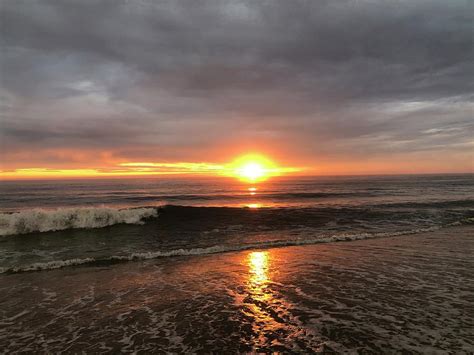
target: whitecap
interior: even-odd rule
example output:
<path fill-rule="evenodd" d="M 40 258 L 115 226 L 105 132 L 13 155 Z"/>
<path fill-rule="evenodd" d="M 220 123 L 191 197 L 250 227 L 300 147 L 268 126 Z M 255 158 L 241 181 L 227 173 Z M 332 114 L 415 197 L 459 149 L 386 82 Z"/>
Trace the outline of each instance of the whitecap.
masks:
<path fill-rule="evenodd" d="M 50 210 L 37 209 L 11 213 L 0 213 L 0 236 L 30 233 L 33 232 L 42 232 L 62 230 L 76 228 L 99 228 L 121 223 L 130 224 L 139 224 L 143 223 L 143 219 L 157 216 L 157 209 L 153 208 L 141 208 L 119 209 L 104 207 L 93 207 L 87 208 L 84 207 L 80 208 L 61 208 Z"/>

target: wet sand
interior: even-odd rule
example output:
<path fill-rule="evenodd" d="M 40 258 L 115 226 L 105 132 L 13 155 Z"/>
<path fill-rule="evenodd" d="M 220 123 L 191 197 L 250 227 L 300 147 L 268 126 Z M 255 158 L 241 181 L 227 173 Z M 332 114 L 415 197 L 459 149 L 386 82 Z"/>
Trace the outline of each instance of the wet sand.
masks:
<path fill-rule="evenodd" d="M 382 352 L 445 353 L 473 353 L 474 346 L 474 226 L 445 228 L 435 232 L 390 238 L 279 248 L 201 256 L 168 258 L 101 267 L 74 267 L 57 270 L 0 276 L 0 348 L 7 352 L 88 352 L 171 352 L 232 353 L 252 351 L 311 352 L 325 351 L 378 353 Z"/>

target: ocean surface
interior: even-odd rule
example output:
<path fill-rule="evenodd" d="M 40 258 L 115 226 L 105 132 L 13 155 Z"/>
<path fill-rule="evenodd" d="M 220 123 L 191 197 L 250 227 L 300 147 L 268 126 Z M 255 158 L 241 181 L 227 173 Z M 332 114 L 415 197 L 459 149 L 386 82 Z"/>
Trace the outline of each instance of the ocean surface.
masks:
<path fill-rule="evenodd" d="M 383 237 L 415 233 L 470 222 L 474 216 L 474 175 L 381 176 L 275 178 L 254 185 L 227 178 L 195 178 L 181 179 L 163 178 L 51 181 L 2 181 L 0 187 L 0 273 L 47 270 L 77 265 L 106 265 L 130 261 L 187 255 L 196 255 L 274 247 Z"/>
<path fill-rule="evenodd" d="M 280 178 L 252 185 L 229 179 L 138 179 L 1 182 L 0 199 L 0 348 L 7 353 L 241 353 L 245 352 L 312 353 L 434 353 L 474 353 L 474 306 L 474 175 L 426 175 L 414 176 Z"/>

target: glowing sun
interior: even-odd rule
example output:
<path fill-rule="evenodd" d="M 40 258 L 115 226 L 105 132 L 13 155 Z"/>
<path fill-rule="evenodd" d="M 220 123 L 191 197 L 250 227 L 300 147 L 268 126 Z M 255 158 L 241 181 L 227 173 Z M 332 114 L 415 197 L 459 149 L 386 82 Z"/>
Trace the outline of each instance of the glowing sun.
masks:
<path fill-rule="evenodd" d="M 279 170 L 274 163 L 267 158 L 263 156 L 254 154 L 250 154 L 237 158 L 234 162 L 230 164 L 229 168 L 232 175 L 244 181 L 251 182 L 256 182 L 264 180 L 272 176 L 278 175 L 280 171 Z"/>
<path fill-rule="evenodd" d="M 241 176 L 250 180 L 256 180 L 263 177 L 265 173 L 263 166 L 258 163 L 249 163 L 245 165 L 239 170 L 240 177 Z"/>

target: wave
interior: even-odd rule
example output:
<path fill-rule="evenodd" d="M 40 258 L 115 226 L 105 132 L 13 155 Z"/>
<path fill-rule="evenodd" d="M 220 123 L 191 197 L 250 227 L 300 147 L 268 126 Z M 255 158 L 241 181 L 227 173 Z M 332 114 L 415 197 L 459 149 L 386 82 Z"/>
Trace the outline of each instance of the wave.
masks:
<path fill-rule="evenodd" d="M 460 199 L 456 200 L 448 200 L 434 201 L 424 202 L 412 201 L 404 202 L 384 203 L 376 204 L 370 206 L 373 207 L 400 208 L 439 208 L 443 207 L 468 208 L 474 208 L 474 199 Z"/>
<path fill-rule="evenodd" d="M 12 213 L 0 213 L 0 236 L 62 230 L 76 228 L 99 228 L 123 223 L 126 224 L 142 224 L 144 219 L 155 217 L 159 214 L 156 208 L 139 208 L 119 209 L 104 207 L 92 207 L 88 208 L 83 207 L 79 208 L 61 208 L 53 210 L 44 210 L 40 209 L 23 211 Z"/>
<path fill-rule="evenodd" d="M 407 235 L 438 230 L 443 227 L 437 226 L 436 227 L 422 228 L 403 231 L 391 232 L 345 234 L 321 236 L 317 239 L 313 238 L 288 240 L 276 240 L 257 243 L 253 243 L 238 245 L 217 245 L 203 248 L 179 249 L 164 251 L 158 251 L 135 253 L 127 255 L 118 255 L 101 258 L 79 258 L 36 263 L 24 266 L 5 268 L 0 268 L 0 274 L 11 274 L 59 269 L 72 266 L 105 266 L 134 261 L 142 261 L 167 257 L 190 256 L 206 255 L 249 250 L 258 249 L 265 249 L 292 246 L 312 245 L 316 244 L 336 242 L 345 242 L 359 240 Z"/>
<path fill-rule="evenodd" d="M 119 224 L 142 224 L 150 218 L 159 216 L 170 223 L 179 223 L 184 219 L 200 220 L 203 226 L 211 224 L 217 221 L 235 224 L 241 224 L 256 223 L 260 225 L 271 225 L 284 220 L 287 226 L 306 225 L 314 226 L 334 217 L 353 218 L 359 219 L 364 216 L 371 219 L 375 216 L 382 218 L 381 213 L 392 214 L 392 209 L 422 209 L 426 212 L 430 208 L 438 209 L 443 208 L 457 209 L 462 207 L 471 217 L 473 212 L 470 208 L 474 208 L 474 200 L 470 199 L 444 201 L 384 203 L 361 206 L 285 207 L 261 207 L 257 219 L 255 212 L 246 207 L 228 206 L 193 206 L 168 204 L 159 206 L 146 205 L 130 208 L 94 207 L 73 207 L 53 209 L 38 209 L 15 212 L 0 212 L 0 236 L 15 235 L 37 232 L 46 232 L 80 228 L 99 228 Z"/>
<path fill-rule="evenodd" d="M 249 198 L 249 193 L 231 194 L 227 194 L 222 194 L 159 194 L 135 195 L 120 197 L 125 201 L 133 202 L 166 201 L 222 201 L 245 200 Z M 339 197 L 368 197 L 373 196 L 373 193 L 361 192 L 291 192 L 287 193 L 267 192 L 257 192 L 258 198 L 265 199 L 291 200 L 296 199 L 321 199 Z M 105 197 L 111 198 L 116 197 L 117 193 Z"/>

